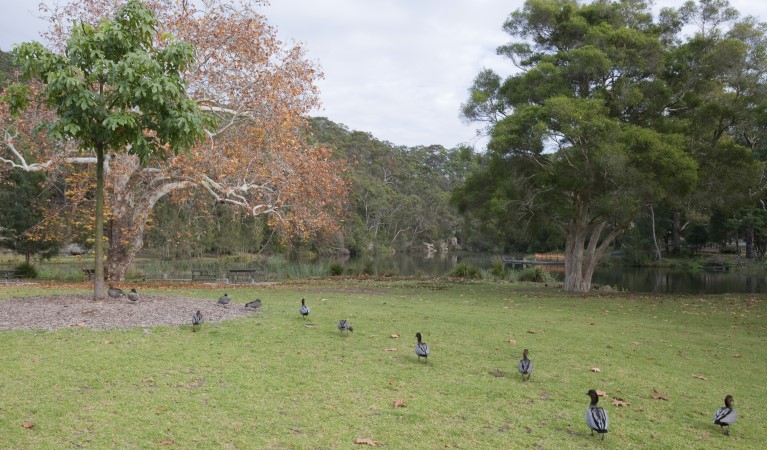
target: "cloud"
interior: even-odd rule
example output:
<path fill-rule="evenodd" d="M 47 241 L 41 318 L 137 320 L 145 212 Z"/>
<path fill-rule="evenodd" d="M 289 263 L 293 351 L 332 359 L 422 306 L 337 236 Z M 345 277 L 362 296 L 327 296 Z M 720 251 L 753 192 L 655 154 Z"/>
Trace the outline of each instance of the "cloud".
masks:
<path fill-rule="evenodd" d="M 468 89 L 481 68 L 492 68 L 505 77 L 516 70 L 511 63 L 495 54 L 495 49 L 511 39 L 500 28 L 510 13 L 523 5 L 523 1 L 483 0 L 462 1 L 424 0 L 271 0 L 271 4 L 261 9 L 285 43 L 301 42 L 309 58 L 320 64 L 326 77 L 318 83 L 324 108 L 315 112 L 354 130 L 369 132 L 379 139 L 406 146 L 439 144 L 451 148 L 461 143 L 477 143 L 480 147 L 486 140 L 476 140 L 475 131 L 481 125 L 463 123 L 459 116 L 460 105 L 468 99 Z M 36 39 L 46 24 L 35 18 L 38 0 L 14 0 L 4 2 L 0 23 L 0 47 L 8 51 L 13 43 Z M 750 14 L 765 20 L 767 16 L 767 1 L 731 0 L 731 4 L 744 15 Z M 682 5 L 682 0 L 657 0 L 657 7 Z"/>

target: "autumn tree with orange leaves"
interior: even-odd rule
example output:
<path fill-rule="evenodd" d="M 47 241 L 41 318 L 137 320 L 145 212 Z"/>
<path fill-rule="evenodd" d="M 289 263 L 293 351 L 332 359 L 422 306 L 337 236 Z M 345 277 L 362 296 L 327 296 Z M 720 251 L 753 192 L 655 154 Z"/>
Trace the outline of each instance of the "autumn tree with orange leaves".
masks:
<path fill-rule="evenodd" d="M 111 222 L 106 268 L 108 279 L 121 280 L 138 250 L 142 249 L 144 231 L 150 212 L 158 200 L 172 193 L 179 195 L 201 188 L 217 202 L 237 206 L 252 215 L 267 215 L 270 226 L 288 236 L 305 237 L 321 231 L 335 231 L 347 197 L 344 162 L 334 159 L 330 149 L 307 143 L 306 115 L 318 105 L 318 92 L 315 82 L 321 75 L 315 65 L 307 60 L 300 45 L 287 46 L 278 40 L 275 31 L 255 8 L 266 3 L 205 0 L 198 10 L 189 2 L 154 0 L 145 3 L 159 19 L 158 36 L 171 35 L 195 46 L 195 62 L 184 74 L 189 96 L 196 101 L 202 111 L 216 118 L 216 127 L 207 127 L 205 141 L 186 152 L 149 160 L 145 165 L 135 156 L 122 152 L 107 155 L 105 159 L 106 189 L 106 213 Z M 96 156 L 77 153 L 69 142 L 56 142 L 27 146 L 21 151 L 18 144 L 31 128 L 19 123 L 42 123 L 40 111 L 31 107 L 21 116 L 23 122 L 9 122 L 2 117 L 4 141 L 0 154 L 0 164 L 22 170 L 52 170 L 94 164 Z M 45 36 L 59 51 L 69 34 L 73 19 L 94 23 L 114 13 L 124 2 L 113 0 L 75 0 L 61 9 L 40 7 L 52 26 Z"/>

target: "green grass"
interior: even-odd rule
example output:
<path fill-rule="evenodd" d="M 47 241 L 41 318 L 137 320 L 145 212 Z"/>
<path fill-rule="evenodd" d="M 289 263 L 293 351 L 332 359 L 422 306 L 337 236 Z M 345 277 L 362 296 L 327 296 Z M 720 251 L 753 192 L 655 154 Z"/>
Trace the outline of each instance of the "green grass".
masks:
<path fill-rule="evenodd" d="M 767 359 L 767 304 L 762 296 L 642 296 L 623 294 L 577 296 L 520 283 L 416 281 L 344 281 L 287 284 L 275 287 L 230 290 L 235 302 L 242 303 L 259 296 L 264 302 L 263 313 L 239 320 L 205 325 L 195 334 L 189 326 L 100 331 L 77 328 L 54 331 L 0 331 L 0 422 L 2 448 L 154 448 L 171 439 L 176 448 L 355 448 L 354 438 L 372 438 L 383 448 L 636 448 L 675 449 L 762 448 L 767 441 L 764 370 Z M 605 390 L 610 397 L 601 399 L 610 416 L 610 431 L 603 441 L 589 435 L 584 419 L 590 388 Z M 710 420 L 726 393 L 734 396 L 740 419 L 727 438 Z M 0 298 L 61 292 L 72 288 L 0 287 Z M 536 366 L 530 382 L 521 381 L 515 368 L 524 347 Z M 428 363 L 418 362 L 413 349 L 417 330 L 433 350 Z M 187 289 L 180 284 L 171 287 L 178 295 L 216 298 L 220 290 Z M 349 336 L 339 336 L 335 324 L 345 317 L 356 330 Z M 297 311 L 303 296 L 312 310 L 305 322 Z M 653 389 L 669 396 L 669 401 L 652 399 Z M 628 407 L 612 406 L 612 396 L 630 403 Z M 21 427 L 22 421 L 35 423 L 32 429 Z M 405 407 L 392 406 L 401 397 Z M 151 284 L 140 290 L 150 295 Z"/>

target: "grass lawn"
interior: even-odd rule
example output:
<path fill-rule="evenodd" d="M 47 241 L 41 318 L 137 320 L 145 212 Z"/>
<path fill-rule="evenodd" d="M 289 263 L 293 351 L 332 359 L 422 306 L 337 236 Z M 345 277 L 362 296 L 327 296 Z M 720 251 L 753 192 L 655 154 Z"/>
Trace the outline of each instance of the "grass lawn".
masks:
<path fill-rule="evenodd" d="M 767 387 L 764 376 L 767 365 L 767 303 L 762 296 L 648 296 L 621 294 L 567 295 L 556 289 L 505 283 L 452 283 L 445 281 L 316 281 L 269 287 L 227 289 L 237 307 L 259 296 L 263 301 L 262 313 L 234 321 L 204 325 L 198 333 L 184 326 L 95 331 L 76 327 L 53 332 L 0 330 L 0 447 L 5 448 L 225 448 L 367 448 L 354 439 L 370 439 L 382 448 L 544 448 L 634 448 L 673 449 L 764 448 L 767 441 Z M 610 430 L 603 441 L 590 435 L 584 418 L 591 388 L 608 392 L 600 401 L 610 415 Z M 137 286 L 144 296 L 156 292 L 217 299 L 222 288 L 203 290 L 181 284 Z M 733 395 L 739 418 L 728 438 L 712 422 L 712 416 L 727 394 Z M 78 287 L 0 287 L 0 301 L 15 296 L 88 290 Z M 522 382 L 516 368 L 523 348 L 528 348 L 535 368 L 530 381 Z M 432 349 L 428 362 L 418 361 L 413 349 L 418 330 Z M 340 336 L 335 324 L 347 318 L 355 329 L 349 336 Z M 306 321 L 297 313 L 303 296 L 312 310 Z M 654 389 L 669 400 L 652 398 Z M 613 405 L 616 396 L 629 406 Z"/>

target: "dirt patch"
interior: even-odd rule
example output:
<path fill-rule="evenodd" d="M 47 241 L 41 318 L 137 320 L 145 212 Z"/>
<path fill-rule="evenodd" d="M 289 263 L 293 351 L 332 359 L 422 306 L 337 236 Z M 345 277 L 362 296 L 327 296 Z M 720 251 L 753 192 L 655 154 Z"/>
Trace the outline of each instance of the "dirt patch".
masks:
<path fill-rule="evenodd" d="M 92 294 L 74 294 L 11 298 L 0 302 L 0 329 L 37 329 L 52 330 L 71 327 L 84 327 L 97 329 L 147 327 L 162 325 L 178 325 L 191 324 L 192 315 L 199 309 L 206 323 L 229 320 L 249 315 L 259 311 L 240 304 L 230 303 L 227 308 L 219 305 L 216 300 L 149 294 L 143 294 L 138 302 L 132 302 L 126 298 L 93 301 Z"/>

